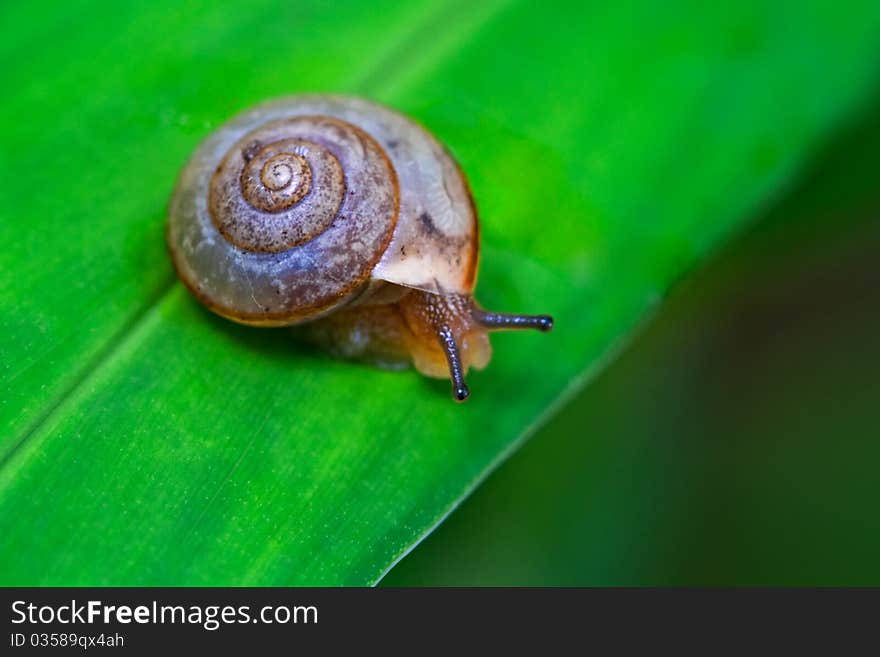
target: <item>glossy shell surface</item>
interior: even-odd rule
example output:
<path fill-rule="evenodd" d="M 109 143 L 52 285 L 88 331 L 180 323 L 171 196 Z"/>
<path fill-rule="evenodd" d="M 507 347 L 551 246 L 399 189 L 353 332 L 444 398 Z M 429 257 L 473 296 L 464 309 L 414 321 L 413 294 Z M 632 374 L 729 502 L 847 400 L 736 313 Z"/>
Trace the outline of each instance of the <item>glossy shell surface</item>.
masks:
<path fill-rule="evenodd" d="M 424 129 L 395 111 L 363 99 L 335 96 L 296 96 L 270 101 L 244 112 L 218 128 L 197 149 L 181 174 L 169 208 L 168 241 L 174 264 L 185 283 L 202 302 L 220 314 L 243 323 L 270 325 L 294 324 L 316 318 L 354 300 L 373 283 L 384 281 L 440 294 L 469 294 L 473 288 L 478 252 L 477 217 L 464 176 L 445 148 Z M 253 193 L 254 179 L 269 186 L 262 196 Z"/>

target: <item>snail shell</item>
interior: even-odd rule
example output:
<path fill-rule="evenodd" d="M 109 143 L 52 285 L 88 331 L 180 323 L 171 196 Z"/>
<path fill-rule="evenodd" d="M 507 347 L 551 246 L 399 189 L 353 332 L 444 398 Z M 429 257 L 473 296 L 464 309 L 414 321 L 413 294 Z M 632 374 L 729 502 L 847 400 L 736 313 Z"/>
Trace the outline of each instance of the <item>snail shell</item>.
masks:
<path fill-rule="evenodd" d="M 220 128 L 198 148 L 183 172 L 170 206 L 169 245 L 180 274 L 199 299 L 219 314 L 243 323 L 266 325 L 292 324 L 313 318 L 345 303 L 372 279 L 437 293 L 472 293 L 477 260 L 477 220 L 466 182 L 448 153 L 427 131 L 401 115 L 375 103 L 359 99 L 328 96 L 300 96 L 268 102 L 238 116 Z"/>
<path fill-rule="evenodd" d="M 463 376 L 469 366 L 483 367 L 490 355 L 487 330 L 531 325 L 546 330 L 551 325 L 548 317 L 494 315 L 480 310 L 472 300 L 478 255 L 478 229 L 474 204 L 464 175 L 446 149 L 422 127 L 395 111 L 359 98 L 307 94 L 270 101 L 241 114 L 220 127 L 198 147 L 181 174 L 169 206 L 168 245 L 179 277 L 202 303 L 220 315 L 245 324 L 272 326 L 312 323 L 302 335 L 341 355 L 392 365 L 410 361 L 429 376 L 452 376 L 458 399 L 468 396 Z"/>

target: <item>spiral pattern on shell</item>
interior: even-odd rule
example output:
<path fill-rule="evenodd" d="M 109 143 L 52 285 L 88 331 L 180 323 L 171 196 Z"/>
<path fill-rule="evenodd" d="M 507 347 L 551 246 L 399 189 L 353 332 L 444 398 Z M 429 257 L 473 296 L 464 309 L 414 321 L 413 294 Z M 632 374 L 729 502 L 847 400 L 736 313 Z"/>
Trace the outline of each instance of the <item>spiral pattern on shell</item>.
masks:
<path fill-rule="evenodd" d="M 391 239 L 399 212 L 399 190 L 395 170 L 381 146 L 363 130 L 339 118 L 327 116 L 298 116 L 269 121 L 245 133 L 221 134 L 199 150 L 181 180 L 171 208 L 170 242 L 180 276 L 203 302 L 221 315 L 246 323 L 287 324 L 315 316 L 345 301 L 364 286 Z"/>
<path fill-rule="evenodd" d="M 300 95 L 266 101 L 222 123 L 198 146 L 181 173 L 170 202 L 167 241 L 174 265 L 182 281 L 205 306 L 225 317 L 252 325 L 291 325 L 318 318 L 342 306 L 364 302 L 377 281 L 438 294 L 471 294 L 474 285 L 479 241 L 476 213 L 463 173 L 441 143 L 421 126 L 395 111 L 365 99 L 330 95 Z"/>

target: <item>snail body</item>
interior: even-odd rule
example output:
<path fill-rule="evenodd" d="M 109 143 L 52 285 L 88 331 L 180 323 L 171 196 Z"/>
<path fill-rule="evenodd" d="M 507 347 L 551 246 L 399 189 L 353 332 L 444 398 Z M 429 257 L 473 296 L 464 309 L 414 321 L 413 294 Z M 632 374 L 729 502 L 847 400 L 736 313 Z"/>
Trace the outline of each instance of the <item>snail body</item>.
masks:
<path fill-rule="evenodd" d="M 446 149 L 422 127 L 384 106 L 353 97 L 307 95 L 271 100 L 237 116 L 212 133 L 196 150 L 181 174 L 169 206 L 168 245 L 177 272 L 190 291 L 209 309 L 236 322 L 260 326 L 302 325 L 301 335 L 340 356 L 397 368 L 411 362 L 427 376 L 452 378 L 455 397 L 462 400 L 469 394 L 463 376 L 470 367 L 482 368 L 491 354 L 487 332 L 495 328 L 533 327 L 548 331 L 553 321 L 547 316 L 503 315 L 482 311 L 472 299 L 480 241 L 475 207 L 464 175 Z"/>

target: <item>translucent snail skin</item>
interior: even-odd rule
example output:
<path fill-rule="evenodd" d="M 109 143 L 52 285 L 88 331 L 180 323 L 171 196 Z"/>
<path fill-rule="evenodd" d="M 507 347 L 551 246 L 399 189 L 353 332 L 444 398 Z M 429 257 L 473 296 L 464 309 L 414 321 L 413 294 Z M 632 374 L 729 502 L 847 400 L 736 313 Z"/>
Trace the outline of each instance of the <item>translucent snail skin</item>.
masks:
<path fill-rule="evenodd" d="M 239 115 L 218 128 L 197 149 L 181 173 L 169 207 L 168 244 L 176 272 L 195 297 L 209 309 L 233 321 L 256 326 L 302 325 L 298 333 L 335 355 L 395 368 L 411 363 L 427 377 L 451 378 L 454 398 L 462 402 L 470 395 L 464 377 L 470 367 L 483 368 L 490 358 L 489 330 L 531 328 L 548 332 L 554 323 L 550 316 L 505 314 L 484 311 L 473 298 L 479 248 L 477 214 L 466 178 L 447 150 L 421 126 L 391 109 L 360 98 L 306 94 L 269 101 Z"/>

